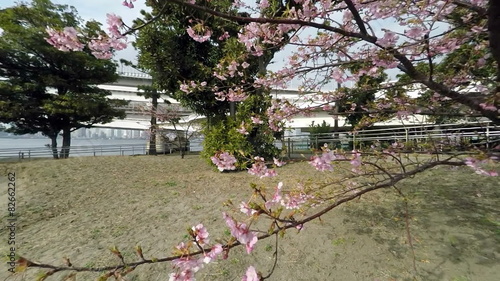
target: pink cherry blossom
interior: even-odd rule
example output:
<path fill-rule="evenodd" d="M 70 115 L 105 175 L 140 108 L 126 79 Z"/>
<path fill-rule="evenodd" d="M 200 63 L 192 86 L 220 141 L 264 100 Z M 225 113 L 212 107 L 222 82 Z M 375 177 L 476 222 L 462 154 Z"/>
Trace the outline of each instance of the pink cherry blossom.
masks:
<path fill-rule="evenodd" d="M 277 175 L 276 171 L 271 169 L 268 169 L 265 163 L 265 159 L 257 156 L 258 157 L 254 157 L 254 163 L 253 163 L 251 168 L 248 169 L 248 173 L 253 175 L 258 176 L 261 178 L 268 177 L 272 177 Z"/>
<path fill-rule="evenodd" d="M 488 171 L 482 168 L 482 166 L 483 166 L 489 162 L 486 160 L 480 160 L 470 157 L 469 157 L 464 161 L 467 166 L 472 168 L 476 173 L 480 175 L 493 176 L 498 176 L 498 172 L 494 171 Z"/>
<path fill-rule="evenodd" d="M 195 281 L 194 274 L 195 273 L 190 270 L 185 270 L 183 271 L 169 274 L 169 281 Z"/>
<path fill-rule="evenodd" d="M 333 107 L 331 105 L 327 104 L 322 106 L 322 110 L 327 111 L 333 110 L 332 109 Z M 334 116 L 337 117 L 338 119 L 338 116 Z"/>
<path fill-rule="evenodd" d="M 249 216 L 251 216 L 257 213 L 257 211 L 251 208 L 250 207 L 247 202 L 241 202 L 240 205 L 240 211 L 245 214 Z"/>
<path fill-rule="evenodd" d="M 279 167 L 280 167 L 286 164 L 286 162 L 282 161 L 281 161 L 278 159 L 273 157 L 273 161 L 276 166 Z"/>
<path fill-rule="evenodd" d="M 134 6 L 132 2 L 134 2 L 137 0 L 124 0 L 122 3 L 122 5 L 132 9 L 133 7 L 134 9 Z"/>
<path fill-rule="evenodd" d="M 423 37 L 427 32 L 425 29 L 419 26 L 416 26 L 409 29 L 410 30 L 405 30 L 405 35 L 411 38 L 415 39 L 419 39 Z"/>
<path fill-rule="evenodd" d="M 323 152 L 321 156 L 316 155 L 312 157 L 309 163 L 319 171 L 333 171 L 333 166 L 331 163 L 335 158 L 335 156 L 332 151 L 325 151 L 327 152 Z"/>
<path fill-rule="evenodd" d="M 497 107 L 493 105 L 485 103 L 481 103 L 478 105 L 481 105 L 479 106 L 485 110 L 493 111 L 497 111 Z"/>
<path fill-rule="evenodd" d="M 314 196 L 312 195 L 307 194 L 304 190 L 304 186 L 300 184 L 299 183 L 298 188 L 284 195 L 280 202 L 282 206 L 283 206 L 287 209 L 300 209 L 304 203 L 308 202 L 309 200 L 314 198 Z"/>
<path fill-rule="evenodd" d="M 260 9 L 264 9 L 269 7 L 269 3 L 268 0 L 260 0 L 259 7 Z"/>
<path fill-rule="evenodd" d="M 123 25 L 123 23 L 122 18 L 114 14 L 106 14 L 107 18 L 108 30 L 110 31 L 111 35 L 118 38 L 122 37 L 122 36 L 119 30 Z"/>
<path fill-rule="evenodd" d="M 199 224 L 193 227 L 192 226 L 193 233 L 195 237 L 196 242 L 201 246 L 203 246 L 209 243 L 209 237 L 208 239 L 209 234 L 203 224 Z"/>
<path fill-rule="evenodd" d="M 283 182 L 279 182 L 275 188 L 275 193 L 274 193 L 272 198 L 266 202 L 265 201 L 265 206 L 267 209 L 271 209 L 273 205 L 277 204 L 275 203 L 280 203 L 282 199 L 281 191 L 283 186 Z"/>
<path fill-rule="evenodd" d="M 259 118 L 261 117 L 257 117 L 251 116 L 253 117 L 250 117 L 252 121 L 253 124 L 261 124 L 265 123 Z"/>
<path fill-rule="evenodd" d="M 224 32 L 224 34 L 220 36 L 219 36 L 218 40 L 221 41 L 222 41 L 230 37 L 229 33 L 228 32 Z"/>
<path fill-rule="evenodd" d="M 173 266 L 178 269 L 182 272 L 188 271 L 194 273 L 198 272 L 203 266 L 203 264 L 201 260 L 193 256 L 186 256 L 173 260 L 172 262 Z"/>
<path fill-rule="evenodd" d="M 228 101 L 236 102 L 243 101 L 248 97 L 242 90 L 240 87 L 238 87 L 234 89 L 229 89 L 228 92 L 227 96 L 226 96 Z"/>
<path fill-rule="evenodd" d="M 216 244 L 211 248 L 210 252 L 204 254 L 203 261 L 206 265 L 207 264 L 216 259 L 223 252 L 223 248 L 221 244 Z"/>
<path fill-rule="evenodd" d="M 254 267 L 252 266 L 250 266 L 247 270 L 244 276 L 243 275 L 242 281 L 260 281 L 260 279 Z"/>
<path fill-rule="evenodd" d="M 223 217 L 231 232 L 231 235 L 237 239 L 241 244 L 245 245 L 248 255 L 252 252 L 254 246 L 258 240 L 257 236 L 255 232 L 250 231 L 246 224 L 242 223 L 237 223 L 233 218 L 229 216 L 225 213 L 223 213 Z"/>
<path fill-rule="evenodd" d="M 210 29 L 206 28 L 205 29 L 203 34 L 200 34 L 194 30 L 193 29 L 192 27 L 188 27 L 187 30 L 188 35 L 194 40 L 198 42 L 202 43 L 210 39 L 212 33 Z"/>
<path fill-rule="evenodd" d="M 235 170 L 236 168 L 235 164 L 237 161 L 235 157 L 227 152 L 223 152 L 221 153 L 217 153 L 215 156 L 211 157 L 212 162 L 216 165 L 219 171 L 230 170 Z"/>
<path fill-rule="evenodd" d="M 66 27 L 61 31 L 57 31 L 51 28 L 47 28 L 46 31 L 50 37 L 44 39 L 51 45 L 62 51 L 79 51 L 83 50 L 84 45 L 79 40 L 77 35 L 77 31 L 72 27 Z"/>
<path fill-rule="evenodd" d="M 248 135 L 250 133 L 246 130 L 245 123 L 243 120 L 240 126 L 240 128 L 236 129 L 237 132 L 244 135 Z"/>
<path fill-rule="evenodd" d="M 358 150 L 353 150 L 352 153 L 352 157 L 350 162 L 353 167 L 351 170 L 355 173 L 360 173 L 359 167 L 360 167 L 362 163 L 361 160 L 361 155 Z"/>
<path fill-rule="evenodd" d="M 180 90 L 186 93 L 187 94 L 191 93 L 190 92 L 190 87 L 186 84 L 181 84 L 180 86 Z"/>

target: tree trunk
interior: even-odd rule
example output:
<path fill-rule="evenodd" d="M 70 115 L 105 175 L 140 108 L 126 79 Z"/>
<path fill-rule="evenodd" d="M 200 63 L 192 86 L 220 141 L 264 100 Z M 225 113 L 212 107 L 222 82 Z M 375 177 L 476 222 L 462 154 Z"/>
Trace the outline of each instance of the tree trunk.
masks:
<path fill-rule="evenodd" d="M 334 143 L 338 142 L 337 141 L 337 137 L 339 137 L 339 121 L 338 123 L 339 115 L 338 116 L 339 108 L 339 104 L 338 99 L 336 102 L 335 100 L 334 113 L 334 131 L 333 135 Z M 341 88 L 341 84 L 339 83 L 337 83 L 337 89 L 339 89 Z M 335 146 L 334 148 L 336 148 Z"/>
<path fill-rule="evenodd" d="M 151 119 L 150 122 L 151 127 L 150 128 L 150 132 L 149 149 L 148 154 L 151 155 L 157 155 L 156 144 L 156 137 L 157 131 L 156 133 L 157 123 L 157 113 L 158 99 L 156 94 L 153 94 L 152 97 Z"/>
<path fill-rule="evenodd" d="M 54 159 L 58 159 L 59 158 L 58 154 L 57 145 L 57 134 L 58 136 L 57 132 L 56 134 L 49 136 L 51 140 L 51 145 L 50 147 L 52 151 L 52 154 Z"/>
<path fill-rule="evenodd" d="M 235 117 L 236 109 L 235 102 L 230 102 L 230 117 L 234 119 L 237 117 Z"/>
<path fill-rule="evenodd" d="M 494 105 L 498 107 L 500 106 L 500 1 L 496 0 L 489 0 L 488 17 L 488 23 L 489 37 L 490 49 L 493 57 L 497 63 L 497 67 L 496 80 L 497 84 L 495 90 Z"/>
<path fill-rule="evenodd" d="M 181 158 L 182 159 L 184 159 L 185 152 L 184 151 L 184 145 L 183 141 L 179 135 L 178 136 L 179 142 L 178 140 L 179 146 L 179 150 Z"/>
<path fill-rule="evenodd" d="M 60 156 L 61 159 L 65 159 L 69 157 L 71 141 L 71 132 L 70 128 L 64 128 L 63 131 L 63 140 L 61 149 Z"/>
<path fill-rule="evenodd" d="M 181 147 L 180 149 L 181 159 L 184 159 L 185 154 L 185 150 L 184 147 Z"/>

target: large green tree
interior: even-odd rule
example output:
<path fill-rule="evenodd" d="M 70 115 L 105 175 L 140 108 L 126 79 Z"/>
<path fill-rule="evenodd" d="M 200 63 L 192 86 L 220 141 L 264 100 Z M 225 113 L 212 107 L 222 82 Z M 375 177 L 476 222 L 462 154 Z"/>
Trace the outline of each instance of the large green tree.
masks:
<path fill-rule="evenodd" d="M 214 93 L 241 78 L 231 77 L 222 80 L 213 75 L 222 67 L 229 67 L 234 63 L 244 63 L 237 58 L 247 51 L 243 45 L 237 41 L 237 35 L 243 26 L 238 23 L 233 23 L 209 16 L 195 10 L 159 1 L 147 1 L 147 5 L 152 8 L 152 12 L 142 12 L 143 18 L 136 21 L 134 26 L 144 26 L 138 32 L 135 46 L 139 51 L 138 66 L 152 75 L 154 87 L 179 101 L 182 105 L 207 118 L 207 122 L 204 131 L 205 139 L 203 156 L 208 159 L 218 151 L 240 152 L 242 167 L 245 158 L 255 155 L 260 155 L 266 157 L 275 156 L 278 152 L 273 143 L 273 135 L 266 122 L 252 125 L 250 117 L 263 116 L 265 111 L 270 105 L 270 97 L 268 92 L 257 90 L 251 86 L 254 79 L 264 71 L 275 50 L 269 52 L 258 58 L 249 56 L 244 69 L 240 66 L 239 71 L 245 72 L 246 82 L 242 88 L 249 97 L 245 101 L 235 102 L 217 99 Z M 186 29 L 193 25 L 193 19 L 201 19 L 206 26 L 210 26 L 212 32 L 210 40 L 199 42 L 190 37 Z M 191 88 L 188 94 L 180 89 L 180 85 L 189 81 L 202 81 L 207 86 Z M 210 3 L 227 11 L 232 10 L 231 1 L 219 0 Z M 243 124 L 247 124 L 248 134 L 242 134 L 237 131 Z M 227 34 L 230 38 L 226 39 Z"/>
<path fill-rule="evenodd" d="M 100 84 L 117 81 L 116 64 L 110 61 L 96 59 L 86 47 L 83 52 L 63 52 L 56 49 L 46 42 L 46 26 L 58 27 L 73 26 L 78 27 L 80 32 L 87 34 L 97 34 L 101 32 L 99 23 L 89 22 L 83 25 L 74 8 L 63 5 L 56 5 L 47 0 L 34 0 L 30 5 L 23 4 L 0 10 L 0 28 L 2 32 L 0 39 L 0 77 L 5 78 L 0 83 L 0 122 L 9 123 L 13 126 L 9 130 L 17 134 L 30 134 L 40 132 L 51 139 L 51 145 L 54 158 L 68 158 L 71 142 L 71 132 L 82 127 L 90 127 L 95 124 L 110 122 L 114 117 L 124 118 L 125 112 L 117 108 L 126 102 L 108 99 L 110 92 L 96 87 Z M 60 133 L 63 138 L 61 152 L 57 151 L 57 138 Z"/>
<path fill-rule="evenodd" d="M 159 1 L 147 1 L 147 5 L 153 9 L 151 13 L 142 12 L 144 17 L 136 21 L 136 25 L 141 25 L 162 13 L 159 19 L 139 30 L 134 46 L 139 50 L 138 66 L 152 75 L 155 86 L 180 101 L 182 105 L 188 107 L 195 112 L 205 116 L 210 119 L 222 116 L 229 111 L 229 103 L 215 100 L 212 92 L 205 90 L 192 91 L 189 95 L 179 90 L 180 82 L 189 80 L 205 81 L 209 84 L 216 84 L 216 78 L 212 75 L 214 67 L 218 64 L 223 55 L 223 48 L 224 42 L 196 42 L 187 34 L 186 29 L 190 24 L 190 19 L 194 18 L 193 12 L 186 8 Z M 234 31 L 237 25 L 232 24 L 226 27 L 221 23 L 220 31 L 229 28 Z"/>

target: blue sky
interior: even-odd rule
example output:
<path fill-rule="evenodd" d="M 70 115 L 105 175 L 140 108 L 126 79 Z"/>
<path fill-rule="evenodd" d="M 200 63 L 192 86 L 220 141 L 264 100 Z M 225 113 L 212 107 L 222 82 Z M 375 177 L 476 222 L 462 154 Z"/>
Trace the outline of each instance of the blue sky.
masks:
<path fill-rule="evenodd" d="M 79 15 L 85 20 L 89 20 L 94 19 L 103 23 L 105 28 L 106 14 L 109 13 L 114 13 L 122 17 L 125 23 L 129 24 L 139 15 L 139 11 L 146 8 L 143 0 L 134 1 L 135 9 L 130 9 L 122 5 L 122 0 L 51 0 L 53 3 L 74 6 L 77 10 Z M 119 59 L 121 58 L 134 61 L 137 53 L 131 45 L 128 48 L 122 51 L 118 52 L 116 58 Z M 0 0 L 0 9 L 14 6 L 20 2 L 32 2 L 30 1 L 6 0 Z"/>
<path fill-rule="evenodd" d="M 77 10 L 79 15 L 85 20 L 89 20 L 94 19 L 105 24 L 107 13 L 114 13 L 122 17 L 125 23 L 129 24 L 138 16 L 141 9 L 146 9 L 146 7 L 143 0 L 138 0 L 134 2 L 135 8 L 130 9 L 122 5 L 122 0 L 51 0 L 53 3 L 74 6 Z M 117 52 L 115 59 L 125 59 L 135 61 L 137 53 L 130 44 L 129 47 L 123 51 Z M 0 8 L 4 8 L 13 6 L 22 1 L 16 0 L 0 0 Z M 274 64 L 269 67 L 272 69 L 277 70 L 284 64 L 280 63 L 278 64 Z M 285 55 L 283 54 L 277 56 L 278 62 L 284 59 Z M 27 3 L 32 1 L 23 1 Z"/>
<path fill-rule="evenodd" d="M 125 23 L 129 24 L 138 16 L 141 9 L 146 9 L 146 7 L 143 0 L 134 1 L 135 9 L 129 9 L 121 4 L 123 0 L 52 0 L 53 3 L 70 5 L 75 7 L 77 10 L 79 15 L 85 20 L 89 20 L 94 19 L 100 22 L 104 23 L 104 27 L 106 26 L 105 22 L 107 13 L 114 13 L 122 17 Z M 293 52 L 294 47 L 289 46 L 283 51 L 276 54 L 274 61 L 267 69 L 275 71 L 281 69 L 285 63 L 286 65 L 285 58 Z M 132 61 L 136 60 L 137 53 L 130 44 L 129 47 L 123 51 L 117 52 L 115 59 L 126 59 Z M 20 2 L 19 0 L 0 0 L 0 8 L 4 8 L 13 6 Z M 375 26 L 373 27 L 377 30 L 384 26 L 387 28 L 395 28 L 395 26 L 389 22 L 382 21 Z M 304 31 L 304 36 L 310 34 L 312 35 L 316 33 L 316 30 L 310 30 L 305 32 Z M 292 83 L 291 88 L 295 88 L 299 85 Z M 122 71 L 132 71 L 128 68 L 123 68 Z M 23 1 L 27 3 L 32 1 Z"/>

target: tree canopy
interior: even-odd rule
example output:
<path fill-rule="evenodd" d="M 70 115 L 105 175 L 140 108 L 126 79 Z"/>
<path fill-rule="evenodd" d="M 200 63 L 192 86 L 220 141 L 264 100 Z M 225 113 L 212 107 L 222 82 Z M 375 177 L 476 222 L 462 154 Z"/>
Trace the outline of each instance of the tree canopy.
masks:
<path fill-rule="evenodd" d="M 179 101 L 182 105 L 207 118 L 207 124 L 204 131 L 205 141 L 204 150 L 208 160 L 215 152 L 223 150 L 244 151 L 243 156 L 248 157 L 265 151 L 269 155 L 277 155 L 277 149 L 269 150 L 274 140 L 265 123 L 247 127 L 250 133 L 241 135 L 238 131 L 243 123 L 251 125 L 251 116 L 260 115 L 270 106 L 269 92 L 254 88 L 251 84 L 260 72 L 270 61 L 250 56 L 243 45 L 235 39 L 242 25 L 209 16 L 205 17 L 198 11 L 166 2 L 148 1 L 147 4 L 153 9 L 151 13 L 142 12 L 144 18 L 136 20 L 134 26 L 146 25 L 138 31 L 134 46 L 139 50 L 138 65 L 152 75 L 154 84 L 158 89 Z M 230 68 L 244 75 L 246 81 L 237 91 L 225 91 L 231 83 L 237 83 L 243 80 L 236 75 L 226 77 L 223 82 L 213 74 Z M 198 22 L 191 32 L 203 32 L 195 27 L 210 26 L 212 41 L 200 38 L 193 40 L 189 27 L 194 21 Z M 229 11 L 235 11 L 228 1 L 213 1 L 211 5 Z M 193 80 L 202 82 L 198 88 L 187 82 Z M 259 98 L 246 98 L 254 96 Z M 266 137 L 259 136 L 264 133 Z M 230 135 L 234 137 L 223 138 Z M 246 60 L 239 57 L 244 56 Z"/>
<path fill-rule="evenodd" d="M 235 48 L 211 70 L 215 85 L 201 77 L 184 77 L 180 83 L 180 91 L 188 93 L 210 89 L 219 101 L 250 100 L 240 104 L 239 112 L 253 111 L 260 102 L 271 104 L 256 115 L 250 115 L 251 127 L 237 116 L 219 123 L 213 133 L 224 137 L 215 140 L 213 147 L 229 144 L 227 151 L 217 151 L 211 158 L 220 171 L 237 169 L 238 148 L 230 147 L 250 135 L 255 125 L 265 121 L 272 131 L 279 132 L 283 122 L 295 114 L 321 109 L 331 112 L 330 102 L 340 102 L 348 93 L 356 96 L 364 106 L 354 113 L 367 116 L 394 111 L 398 117 L 421 113 L 422 107 L 439 110 L 442 103 L 450 101 L 450 108 L 460 105 L 460 112 L 489 121 L 496 129 L 500 124 L 500 0 L 409 1 L 391 0 L 378 1 L 352 0 L 261 0 L 248 5 L 241 1 L 230 1 L 233 8 L 229 9 L 225 1 L 204 1 L 166 0 L 178 5 L 188 23 L 182 25 L 191 39 L 201 44 L 216 44 L 220 30 L 209 22 L 222 19 L 241 25 L 237 33 L 226 38 L 227 42 L 235 42 Z M 201 223 L 189 229 L 183 242 L 178 243 L 170 257 L 145 259 L 141 248 L 137 247 L 138 261 L 127 263 L 116 247 L 110 250 L 121 260 L 118 264 L 96 268 L 56 266 L 21 260 L 23 266 L 51 269 L 46 276 L 56 271 L 92 271 L 107 272 L 102 278 L 121 277 L 140 265 L 172 261 L 173 269 L 169 280 L 193 280 L 196 273 L 209 263 L 219 258 L 227 258 L 232 248 L 244 245 L 249 255 L 261 240 L 275 237 L 274 263 L 262 270 L 249 266 L 242 280 L 261 281 L 270 278 L 278 262 L 278 240 L 291 230 L 302 230 L 305 224 L 321 219 L 324 215 L 345 203 L 361 200 L 364 195 L 380 189 L 393 190 L 401 199 L 408 246 L 413 257 L 413 269 L 417 274 L 417 257 L 411 235 L 409 207 L 411 198 L 399 183 L 438 166 L 460 167 L 465 166 L 484 176 L 498 176 L 498 156 L 486 148 L 443 153 L 439 144 L 430 140 L 424 156 L 408 152 L 403 144 L 396 141 L 385 147 L 374 145 L 366 150 L 334 150 L 326 145 L 307 162 L 320 172 L 303 181 L 253 184 L 247 200 L 240 203 L 226 202 L 235 212 L 222 214 L 229 231 L 220 239 L 209 239 L 208 229 Z M 285 100 L 267 100 L 254 93 L 272 88 L 282 88 L 295 78 L 301 81 L 300 89 L 308 100 L 321 105 L 301 108 Z M 248 76 L 245 70 L 251 65 L 264 66 L 282 46 L 291 46 L 287 61 L 279 71 L 261 73 L 262 68 Z M 248 172 L 261 178 L 276 175 L 276 171 L 268 168 L 267 159 L 256 155 Z M 150 17 L 126 32 L 131 33 L 162 20 L 161 15 L 168 15 L 168 9 L 160 9 L 157 16 Z M 400 75 L 394 80 L 383 81 L 388 70 L 400 71 Z M 341 87 L 330 86 L 348 83 L 365 92 L 348 91 Z M 412 99 L 409 91 L 419 89 L 420 99 Z M 240 121 L 239 134 L 230 134 L 233 129 Z M 125 0 L 123 4 L 133 8 L 133 0 Z M 373 91 L 383 90 L 378 97 L 372 98 Z M 277 159 L 273 159 L 275 167 L 284 164 Z M 440 199 L 428 198 L 431 204 Z M 463 194 L 473 200 L 476 195 Z M 69 44 L 53 44 L 61 48 Z M 373 204 L 383 204 L 384 200 L 378 200 Z M 438 180 L 435 173 L 430 178 Z"/>
<path fill-rule="evenodd" d="M 65 158 L 69 156 L 70 136 L 71 131 L 84 127 L 90 127 L 95 124 L 110 122 L 114 117 L 124 118 L 124 112 L 116 107 L 123 106 L 126 102 L 107 99 L 111 92 L 98 88 L 98 84 L 114 82 L 117 78 L 115 62 L 95 58 L 87 47 L 81 52 L 63 52 L 52 47 L 47 41 L 48 36 L 46 30 L 47 26 L 60 27 L 73 26 L 88 34 L 101 34 L 100 24 L 96 22 L 89 22 L 83 25 L 74 8 L 63 5 L 56 5 L 47 0 L 35 0 L 29 5 L 21 4 L 0 11 L 0 26 L 2 33 L 0 40 L 0 77 L 5 78 L 0 83 L 0 121 L 14 125 L 8 130 L 17 134 L 31 134 L 39 132 L 52 139 L 53 156 Z M 63 138 L 63 147 L 59 155 L 57 151 L 57 136 L 62 132 Z"/>

